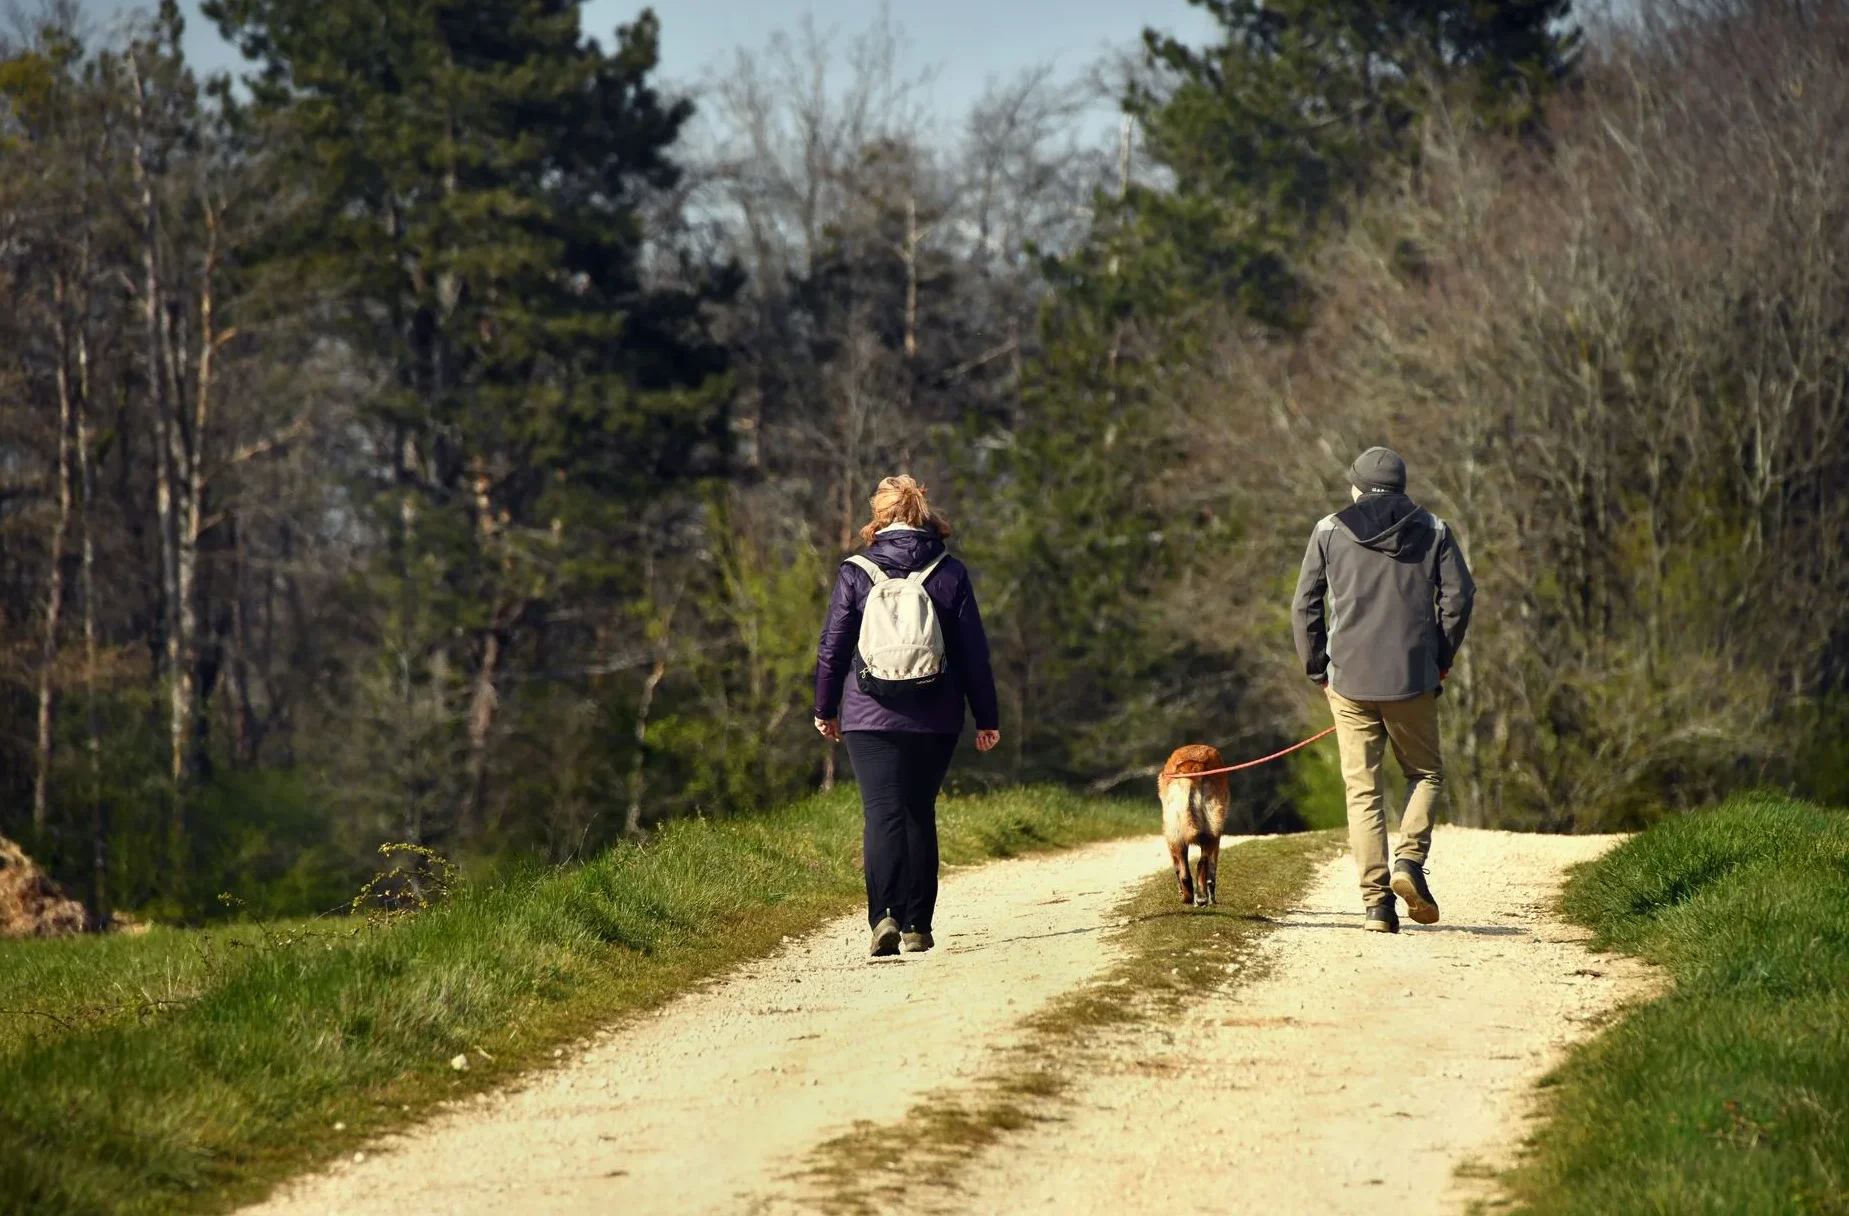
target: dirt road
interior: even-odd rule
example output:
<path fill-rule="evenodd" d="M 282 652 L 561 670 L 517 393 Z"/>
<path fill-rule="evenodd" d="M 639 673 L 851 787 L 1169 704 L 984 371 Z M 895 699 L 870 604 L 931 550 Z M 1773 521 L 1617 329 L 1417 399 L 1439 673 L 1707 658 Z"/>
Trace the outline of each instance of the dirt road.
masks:
<path fill-rule="evenodd" d="M 1009 1137 L 969 1168 L 955 1191 L 907 1204 L 961 1211 L 1156 1212 L 1180 1202 L 1253 1212 L 1456 1211 L 1472 1193 L 1453 1174 L 1468 1159 L 1497 1161 L 1517 1137 L 1525 1091 L 1563 1045 L 1646 981 L 1634 965 L 1587 955 L 1573 931 L 1549 922 L 1544 911 L 1566 865 L 1597 854 L 1609 841 L 1440 830 L 1433 876 L 1447 922 L 1394 937 L 1362 933 L 1347 859 L 1325 866 L 1308 900 L 1269 937 L 1275 965 L 1267 979 L 1205 999 L 1175 1022 L 1117 1033 L 1101 1070 L 1078 1080 L 1070 1116 Z M 253 1211 L 283 1214 L 416 1210 L 464 1213 L 812 1211 L 819 1198 L 794 1177 L 811 1148 L 861 1122 L 892 1123 L 920 1096 L 972 1083 L 1022 1018 L 1096 974 L 1112 960 L 1113 910 L 1134 886 L 1166 865 L 1159 841 L 1142 839 L 957 872 L 945 880 L 937 952 L 875 963 L 865 959 L 865 922 L 850 917 L 608 1036 L 520 1090 L 480 1100 L 282 1192 Z M 1175 1161 L 1176 1129 L 1185 1128 L 1185 1164 Z"/>
<path fill-rule="evenodd" d="M 1177 1194 L 1204 1210 L 1269 1216 L 1464 1212 L 1472 1199 L 1494 1195 L 1486 1174 L 1511 1159 L 1536 1080 L 1613 1008 L 1650 990 L 1651 977 L 1635 960 L 1587 953 L 1583 931 L 1550 919 L 1551 903 L 1568 865 L 1600 855 L 1616 838 L 1545 836 L 1439 828 L 1434 840 L 1431 881 L 1445 918 L 1436 926 L 1406 925 L 1400 936 L 1362 932 L 1353 864 L 1345 855 L 1327 864 L 1302 904 L 1269 935 L 1265 948 L 1274 968 L 1264 980 L 1203 1003 L 1169 1026 L 1138 1027 L 1113 1038 L 1107 1065 L 1089 1077 L 1072 1117 L 1031 1134 L 972 1170 L 959 1201 L 964 1211 L 1102 1213 L 1163 1210 Z"/>

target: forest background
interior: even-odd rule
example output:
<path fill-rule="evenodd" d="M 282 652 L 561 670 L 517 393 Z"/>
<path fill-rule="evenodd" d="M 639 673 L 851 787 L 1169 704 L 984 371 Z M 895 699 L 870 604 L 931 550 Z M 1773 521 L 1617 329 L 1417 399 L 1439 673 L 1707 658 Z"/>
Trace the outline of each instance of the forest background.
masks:
<path fill-rule="evenodd" d="M 657 16 L 590 37 L 569 0 L 210 0 L 204 11 L 248 59 L 239 84 L 190 70 L 172 3 L 107 39 L 61 0 L 16 15 L 0 60 L 0 825 L 102 914 L 124 907 L 176 918 L 313 912 L 344 903 L 390 841 L 430 847 L 480 868 L 581 857 L 669 817 L 746 815 L 850 776 L 809 725 L 813 646 L 827 592 L 878 477 L 910 470 L 953 518 L 987 618 L 1004 699 L 1003 747 L 952 772 L 963 787 L 1049 780 L 1138 793 L 1170 746 L 1193 739 L 1254 755 L 1309 732 L 1324 715 L 1291 650 L 1285 607 L 1310 526 L 1344 500 L 1347 459 L 1374 442 L 1408 455 L 1415 494 L 1456 528 L 1481 584 L 1476 624 L 1443 698 L 1453 820 L 1549 831 L 1626 829 L 1752 783 L 1841 801 L 1849 781 L 1849 6 L 1817 0 L 1649 0 L 1616 18 L 1574 12 L 1566 0 L 1196 0 L 1220 34 L 1199 46 L 1156 35 L 1097 75 L 1125 115 L 1115 146 L 1090 147 L 1089 95 L 1037 70 L 997 84 L 954 124 L 929 120 L 890 23 L 845 36 L 795 30 L 681 98 L 656 86 Z M 1330 791 L 1329 761 L 1313 754 L 1244 779 L 1238 794 L 1267 828 L 1289 827 Z"/>

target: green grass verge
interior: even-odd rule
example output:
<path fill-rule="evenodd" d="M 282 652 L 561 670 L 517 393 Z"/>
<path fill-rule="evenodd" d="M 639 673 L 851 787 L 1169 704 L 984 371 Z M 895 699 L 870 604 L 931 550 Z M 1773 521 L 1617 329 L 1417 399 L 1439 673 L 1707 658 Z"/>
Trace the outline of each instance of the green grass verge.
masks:
<path fill-rule="evenodd" d="M 113 935 L 64 941 L 0 941 L 0 1057 L 69 1034 L 109 1023 L 142 1021 L 194 1000 L 213 979 L 251 959 L 269 938 L 306 931 L 327 933 L 336 922 L 279 922 L 230 924 L 206 933 L 155 925 L 139 936 Z"/>
<path fill-rule="evenodd" d="M 1319 865 L 1343 845 L 1334 832 L 1264 838 L 1223 854 L 1218 906 L 1206 909 L 1178 906 L 1173 874 L 1152 875 L 1116 912 L 1127 922 L 1116 938 L 1124 956 L 1093 981 L 1022 1021 L 1017 1039 L 999 1051 L 994 1067 L 966 1087 L 932 1093 L 887 1126 L 864 1121 L 814 1150 L 802 1174 L 818 1208 L 842 1216 L 867 1216 L 885 1210 L 957 1210 L 955 1188 L 963 1166 L 1013 1133 L 1061 1118 L 1077 1082 L 1101 1063 L 1112 1028 L 1174 1016 L 1188 1002 L 1264 974 L 1254 951 L 1269 921 L 1299 901 Z"/>
<path fill-rule="evenodd" d="M 0 1070 L 0 1213 L 161 1213 L 223 1210 L 431 1109 L 550 1059 L 554 1046 L 670 997 L 693 983 L 853 907 L 860 897 L 858 803 L 850 789 L 764 817 L 673 823 L 643 847 L 623 847 L 575 869 L 537 871 L 463 891 L 447 904 L 384 928 L 338 921 L 204 933 L 158 930 L 142 937 L 0 944 Z M 951 865 L 1153 830 L 1152 808 L 1034 788 L 941 803 L 943 859 Z M 466 1052 L 472 1067 L 459 1074 L 447 1062 Z"/>
<path fill-rule="evenodd" d="M 1550 1213 L 1849 1213 L 1849 815 L 1764 794 L 1739 797 L 1715 810 L 1661 823 L 1574 874 L 1563 896 L 1566 914 L 1596 931 L 1601 945 L 1635 954 L 1667 968 L 1673 987 L 1580 1048 L 1545 1082 L 1545 1115 L 1527 1160 L 1507 1180 L 1517 1208 Z"/>

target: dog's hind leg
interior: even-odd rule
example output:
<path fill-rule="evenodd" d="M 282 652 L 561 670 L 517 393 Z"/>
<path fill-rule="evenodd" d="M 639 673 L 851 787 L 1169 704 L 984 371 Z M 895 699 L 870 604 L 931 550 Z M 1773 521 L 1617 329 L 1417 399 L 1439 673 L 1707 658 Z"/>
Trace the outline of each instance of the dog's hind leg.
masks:
<path fill-rule="evenodd" d="M 1200 904 L 1209 905 L 1217 904 L 1217 868 L 1220 852 L 1220 842 L 1218 836 L 1210 836 L 1202 842 L 1199 864 L 1199 879 L 1197 885 Z"/>
<path fill-rule="evenodd" d="M 1195 901 L 1195 890 L 1190 876 L 1190 872 L 1187 843 L 1171 839 L 1167 842 L 1171 858 L 1171 862 L 1176 874 L 1183 904 L 1189 904 Z"/>

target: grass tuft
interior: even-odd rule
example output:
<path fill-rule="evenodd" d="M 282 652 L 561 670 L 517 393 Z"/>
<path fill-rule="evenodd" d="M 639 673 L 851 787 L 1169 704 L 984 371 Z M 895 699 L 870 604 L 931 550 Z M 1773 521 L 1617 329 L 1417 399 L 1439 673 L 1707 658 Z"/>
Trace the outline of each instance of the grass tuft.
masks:
<path fill-rule="evenodd" d="M 153 1213 L 219 1211 L 262 1195 L 278 1180 L 353 1149 L 432 1110 L 550 1060 L 552 1048 L 649 1006 L 853 907 L 861 897 L 859 803 L 847 789 L 764 817 L 672 823 L 643 846 L 624 846 L 576 869 L 533 869 L 459 892 L 449 903 L 393 923 L 250 924 L 206 933 L 157 928 L 143 937 L 0 943 L 0 1213 Z M 944 801 L 940 838 L 945 862 L 958 864 L 1150 830 L 1148 809 L 1044 789 Z"/>
<path fill-rule="evenodd" d="M 1550 1080 L 1530 1157 L 1507 1178 L 1519 1210 L 1554 1213 L 1849 1213 L 1849 814 L 1758 793 L 1734 799 L 1715 810 L 1661 823 L 1575 873 L 1562 898 L 1567 915 L 1595 931 L 1601 946 L 1635 954 L 1667 968 L 1674 987 L 1576 1050 Z"/>

